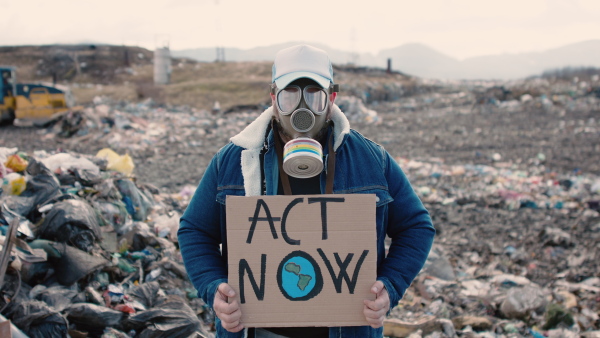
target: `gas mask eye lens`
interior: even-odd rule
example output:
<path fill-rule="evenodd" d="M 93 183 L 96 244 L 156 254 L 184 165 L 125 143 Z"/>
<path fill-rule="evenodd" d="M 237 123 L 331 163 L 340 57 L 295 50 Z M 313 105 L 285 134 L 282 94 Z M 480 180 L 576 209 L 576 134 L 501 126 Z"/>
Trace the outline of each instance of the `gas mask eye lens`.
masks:
<path fill-rule="evenodd" d="M 301 95 L 301 91 L 300 87 L 294 86 L 284 88 L 277 93 L 277 102 L 280 112 L 286 115 L 291 113 L 295 110 L 298 105 L 300 101 Z"/>
<path fill-rule="evenodd" d="M 308 86 L 304 88 L 304 99 L 308 107 L 314 112 L 318 114 L 324 112 L 326 108 L 327 104 L 327 95 L 323 89 L 319 87 L 312 86 Z"/>
<path fill-rule="evenodd" d="M 328 95 L 325 90 L 320 87 L 311 85 L 304 87 L 303 91 L 299 86 L 292 85 L 278 91 L 276 97 L 277 106 L 282 115 L 288 115 L 298 108 L 303 95 L 304 98 L 304 102 L 307 108 L 317 115 L 322 115 L 326 110 L 328 102 Z"/>

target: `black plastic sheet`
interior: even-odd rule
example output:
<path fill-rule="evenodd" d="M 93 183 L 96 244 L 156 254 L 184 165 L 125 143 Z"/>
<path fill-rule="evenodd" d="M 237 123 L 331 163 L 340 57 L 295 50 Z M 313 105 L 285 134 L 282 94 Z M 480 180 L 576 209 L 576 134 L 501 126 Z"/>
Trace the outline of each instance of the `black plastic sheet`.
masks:
<path fill-rule="evenodd" d="M 11 307 L 7 316 L 11 318 L 12 322 L 31 338 L 66 337 L 67 336 L 69 321 L 59 312 L 41 301 L 33 300 L 16 303 Z"/>
<path fill-rule="evenodd" d="M 91 273 L 109 264 L 109 261 L 102 257 L 95 256 L 73 247 L 63 244 L 56 244 L 55 248 L 58 249 L 61 255 L 60 258 L 55 258 L 51 259 L 54 268 L 57 281 L 63 285 L 71 285 Z"/>
<path fill-rule="evenodd" d="M 201 331 L 201 323 L 192 309 L 178 296 L 170 295 L 165 302 L 158 306 L 136 314 L 131 316 L 127 321 L 130 326 L 137 331 L 142 331 L 135 337 L 146 338 L 155 338 L 186 337 L 197 332 Z"/>
<path fill-rule="evenodd" d="M 46 216 L 38 231 L 39 238 L 51 240 L 59 242 L 67 243 L 87 252 L 91 251 L 94 247 L 95 243 L 101 238 L 98 222 L 95 212 L 89 204 L 84 201 L 75 199 L 58 202 L 54 205 L 52 209 Z"/>
<path fill-rule="evenodd" d="M 107 327 L 114 327 L 119 325 L 124 315 L 124 313 L 106 307 L 88 303 L 79 303 L 77 304 L 73 304 L 64 310 L 66 311 L 67 317 L 71 322 L 76 324 L 83 329 L 93 332 L 102 332 Z"/>
<path fill-rule="evenodd" d="M 55 175 L 42 163 L 32 158 L 31 158 L 27 167 L 26 172 L 33 177 L 27 181 L 26 189 L 19 196 L 25 198 L 31 197 L 31 205 L 29 206 L 29 210 L 24 210 L 19 214 L 26 216 L 37 206 L 45 204 L 45 202 L 61 194 L 59 190 L 59 182 Z"/>

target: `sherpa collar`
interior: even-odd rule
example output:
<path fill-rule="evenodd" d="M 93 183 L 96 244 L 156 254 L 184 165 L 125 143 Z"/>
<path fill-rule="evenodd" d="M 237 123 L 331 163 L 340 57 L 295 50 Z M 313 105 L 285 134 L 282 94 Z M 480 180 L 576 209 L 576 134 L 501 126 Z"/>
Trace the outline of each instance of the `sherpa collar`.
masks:
<path fill-rule="evenodd" d="M 269 107 L 257 118 L 241 132 L 230 139 L 232 143 L 245 149 L 260 149 L 263 147 L 265 134 L 273 115 L 273 107 Z M 350 125 L 349 122 L 344 114 L 337 105 L 334 104 L 332 108 L 331 119 L 334 123 L 334 135 L 335 139 L 334 144 L 334 152 L 340 146 L 345 135 L 349 133 L 350 129 Z"/>
<path fill-rule="evenodd" d="M 266 110 L 241 132 L 230 139 L 232 143 L 245 149 L 241 153 L 241 166 L 246 196 L 260 196 L 261 194 L 260 152 L 264 144 L 265 134 L 273 115 L 273 108 L 271 107 Z M 338 149 L 342 142 L 346 134 L 350 133 L 350 125 L 346 117 L 337 105 L 332 106 L 331 119 L 334 123 L 334 152 Z"/>

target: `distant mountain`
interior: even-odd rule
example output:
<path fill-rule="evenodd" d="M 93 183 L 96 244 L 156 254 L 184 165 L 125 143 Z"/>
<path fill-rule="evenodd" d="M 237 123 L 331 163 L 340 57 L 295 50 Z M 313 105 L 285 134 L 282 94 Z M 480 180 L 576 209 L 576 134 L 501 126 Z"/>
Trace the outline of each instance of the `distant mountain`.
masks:
<path fill-rule="evenodd" d="M 333 63 L 338 64 L 348 64 L 352 58 L 352 53 L 334 49 L 319 43 L 302 41 L 294 41 L 285 43 L 267 46 L 262 46 L 244 50 L 236 48 L 224 48 L 225 61 L 273 61 L 275 55 L 279 50 L 299 44 L 305 43 L 324 50 L 327 52 Z M 175 50 L 171 51 L 171 55 L 175 57 L 185 57 L 205 62 L 211 62 L 216 60 L 216 47 L 212 48 L 201 48 L 181 50 Z M 370 64 L 375 64 L 377 60 L 370 54 L 365 53 L 357 56 L 360 60 L 366 60 L 360 63 L 362 64 L 366 62 Z"/>
<path fill-rule="evenodd" d="M 544 71 L 547 70 L 572 66 L 576 67 L 585 66 L 600 67 L 600 40 L 590 40 L 540 52 L 513 54 L 494 55 L 469 58 L 462 61 L 463 67 L 463 73 L 466 78 L 477 78 L 479 74 L 485 74 L 487 78 L 517 78 L 540 74 Z"/>
<path fill-rule="evenodd" d="M 468 58 L 461 61 L 446 55 L 422 44 L 412 43 L 381 51 L 376 55 L 365 53 L 354 55 L 350 52 L 330 48 L 318 43 L 305 42 L 328 52 L 333 64 L 348 64 L 353 60 L 357 60 L 357 65 L 383 68 L 387 67 L 387 60 L 391 59 L 392 69 L 408 74 L 428 78 L 465 79 L 514 79 L 540 74 L 546 70 L 568 67 L 600 67 L 600 40 L 590 40 L 540 52 L 492 55 Z M 290 42 L 288 43 L 259 47 L 245 50 L 234 48 L 225 48 L 225 60 L 230 61 L 272 61 L 276 52 L 281 49 L 303 42 Z M 202 61 L 210 62 L 216 60 L 216 48 L 199 48 L 186 50 L 172 51 L 173 57 L 186 57 Z"/>

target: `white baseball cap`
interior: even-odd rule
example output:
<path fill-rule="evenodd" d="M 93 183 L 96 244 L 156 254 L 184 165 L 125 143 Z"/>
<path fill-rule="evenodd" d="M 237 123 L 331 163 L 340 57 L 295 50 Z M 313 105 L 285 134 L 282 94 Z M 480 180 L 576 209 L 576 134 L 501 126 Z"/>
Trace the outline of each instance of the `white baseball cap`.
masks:
<path fill-rule="evenodd" d="M 272 69 L 272 80 L 280 90 L 285 87 L 290 83 L 299 78 L 308 78 L 313 80 L 319 84 L 322 88 L 328 88 L 333 81 L 333 71 L 331 62 L 326 52 L 320 49 L 307 45 L 298 45 L 281 50 L 277 54 Z"/>

